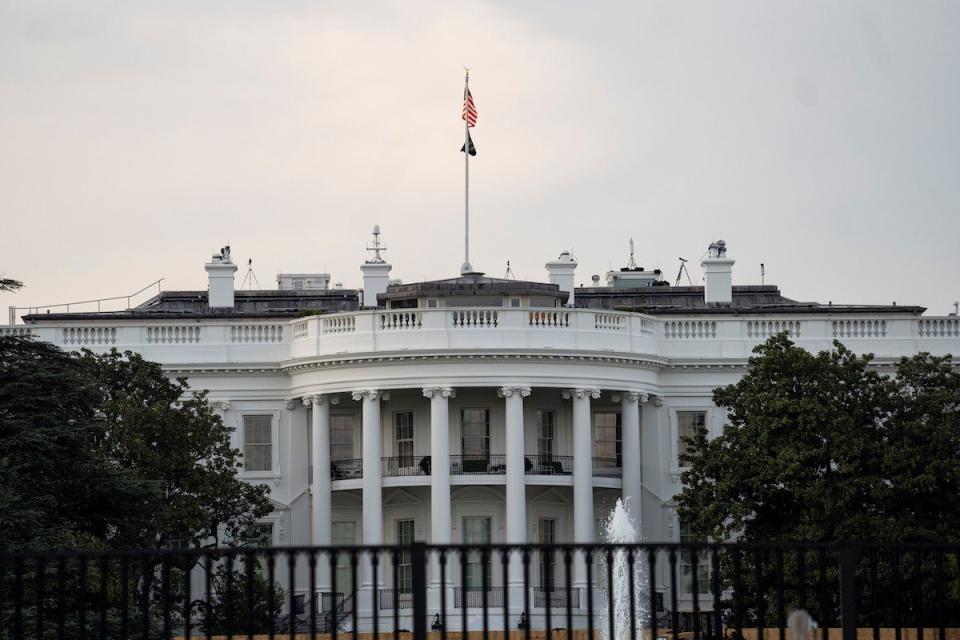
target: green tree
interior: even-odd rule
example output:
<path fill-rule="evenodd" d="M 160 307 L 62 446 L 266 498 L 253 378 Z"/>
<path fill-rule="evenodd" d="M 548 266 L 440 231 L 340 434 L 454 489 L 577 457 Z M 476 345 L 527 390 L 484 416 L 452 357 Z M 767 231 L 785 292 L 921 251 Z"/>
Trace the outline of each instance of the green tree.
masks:
<path fill-rule="evenodd" d="M 737 383 L 714 390 L 713 403 L 727 410 L 727 421 L 720 435 L 709 441 L 703 428 L 688 442 L 690 453 L 681 459 L 688 469 L 683 475 L 684 488 L 678 497 L 679 516 L 702 539 L 760 542 L 957 542 L 960 534 L 960 394 L 960 377 L 948 357 L 933 357 L 926 353 L 900 360 L 892 377 L 883 376 L 874 369 L 871 355 L 858 356 L 836 341 L 833 349 L 814 354 L 796 346 L 783 333 L 758 346 L 749 361 L 749 370 Z M 889 601 L 889 585 L 896 568 L 906 580 L 919 568 L 923 590 L 929 593 L 936 569 L 933 554 L 896 558 L 879 549 L 877 588 L 883 615 L 888 616 L 897 604 Z M 742 557 L 740 581 L 752 593 L 757 587 L 755 576 L 768 582 L 759 589 L 773 588 L 775 559 L 757 553 Z M 786 585 L 817 584 L 819 554 L 805 555 L 806 572 L 800 575 L 798 553 L 783 558 Z M 733 581 L 733 563 L 725 557 L 721 574 L 726 587 Z M 836 555 L 829 552 L 827 582 L 834 584 Z M 863 581 L 869 580 L 869 557 L 863 557 L 858 566 Z M 947 558 L 946 573 L 956 576 L 956 563 Z M 823 611 L 827 619 L 836 612 Z M 906 613 L 912 603 L 900 608 Z"/>

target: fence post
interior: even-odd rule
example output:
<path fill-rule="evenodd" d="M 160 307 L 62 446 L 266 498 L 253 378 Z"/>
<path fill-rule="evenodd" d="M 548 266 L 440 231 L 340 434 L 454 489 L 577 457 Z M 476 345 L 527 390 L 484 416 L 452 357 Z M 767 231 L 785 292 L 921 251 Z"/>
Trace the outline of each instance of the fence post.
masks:
<path fill-rule="evenodd" d="M 413 640 L 426 640 L 427 636 L 427 584 L 426 571 L 427 559 L 425 542 L 415 542 L 410 545 L 412 572 L 413 620 Z"/>
<path fill-rule="evenodd" d="M 857 549 L 852 545 L 844 545 L 839 549 L 840 591 L 840 600 L 842 635 L 843 640 L 857 640 L 858 621 L 857 616 L 857 595 L 855 571 L 857 559 Z"/>

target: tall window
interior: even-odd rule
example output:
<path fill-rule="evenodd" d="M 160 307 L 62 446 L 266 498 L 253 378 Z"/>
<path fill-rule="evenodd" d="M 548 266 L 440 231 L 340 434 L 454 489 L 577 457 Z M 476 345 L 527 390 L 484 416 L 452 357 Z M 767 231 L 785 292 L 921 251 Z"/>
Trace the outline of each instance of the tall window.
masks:
<path fill-rule="evenodd" d="M 697 550 L 696 562 L 694 562 L 694 553 L 689 550 L 682 550 L 680 554 L 680 588 L 682 593 L 687 594 L 693 593 L 693 576 L 696 572 L 697 580 L 697 594 L 704 594 L 710 593 L 710 584 L 711 568 L 709 556 L 707 550 Z M 680 544 L 691 544 L 699 541 L 692 534 L 688 525 L 680 522 Z"/>
<path fill-rule="evenodd" d="M 395 453 L 398 458 L 398 467 L 410 467 L 414 466 L 414 425 L 412 412 L 407 411 L 394 413 Z"/>
<path fill-rule="evenodd" d="M 405 594 L 412 593 L 412 561 L 410 553 L 406 551 L 402 551 L 399 555 L 397 568 L 399 592 Z M 397 544 L 401 546 L 406 546 L 414 543 L 414 532 L 415 520 L 399 520 L 396 522 L 397 540 Z"/>
<path fill-rule="evenodd" d="M 678 436 L 677 449 L 680 455 L 694 455 L 698 452 L 684 440 L 694 437 L 698 429 L 706 427 L 706 412 L 702 411 L 683 411 L 677 413 Z"/>
<path fill-rule="evenodd" d="M 539 560 L 540 565 L 539 570 L 540 586 L 544 591 L 553 592 L 555 588 L 556 580 L 556 564 L 555 553 L 551 551 L 549 552 L 541 552 Z M 557 540 L 556 537 L 556 519 L 551 519 L 541 518 L 539 521 L 539 542 L 542 544 L 555 544 Z"/>
<path fill-rule="evenodd" d="M 244 467 L 246 471 L 269 471 L 273 470 L 272 449 L 272 415 L 243 415 Z"/>
<path fill-rule="evenodd" d="M 485 582 L 488 588 L 491 584 L 490 566 L 489 557 L 486 563 L 482 562 L 480 552 L 467 553 L 466 566 L 466 580 L 465 589 L 475 591 L 483 590 Z M 470 545 L 488 544 L 492 543 L 491 532 L 491 517 L 463 517 L 463 543 Z"/>
<path fill-rule="evenodd" d="M 352 578 L 349 554 L 339 553 L 337 557 L 336 568 L 336 588 L 338 593 L 348 594 L 352 592 Z M 332 540 L 333 546 L 350 546 L 356 544 L 356 525 L 354 521 L 338 522 L 334 521 L 332 525 Z"/>
<path fill-rule="evenodd" d="M 353 459 L 354 455 L 354 416 L 350 415 L 334 415 L 330 417 L 330 455 L 332 461 L 346 460 Z"/>
<path fill-rule="evenodd" d="M 554 415 L 554 411 L 538 410 L 537 413 L 538 435 L 538 455 L 543 459 L 547 460 L 551 459 L 554 453 L 554 442 L 555 436 Z"/>
<path fill-rule="evenodd" d="M 615 467 L 622 467 L 622 420 L 620 412 L 596 412 L 594 416 L 594 455 L 599 458 L 615 459 Z"/>
<path fill-rule="evenodd" d="M 462 409 L 461 420 L 462 428 L 461 439 L 462 453 L 465 459 L 488 461 L 490 453 L 489 446 L 489 410 L 477 408 Z"/>

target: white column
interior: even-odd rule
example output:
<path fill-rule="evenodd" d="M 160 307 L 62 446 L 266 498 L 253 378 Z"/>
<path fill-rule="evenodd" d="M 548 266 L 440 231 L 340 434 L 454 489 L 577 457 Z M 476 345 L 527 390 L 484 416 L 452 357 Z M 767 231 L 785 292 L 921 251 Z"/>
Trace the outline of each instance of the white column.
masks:
<path fill-rule="evenodd" d="M 431 535 L 430 542 L 434 544 L 448 544 L 451 540 L 450 470 L 449 453 L 449 398 L 454 397 L 454 390 L 448 387 L 423 388 L 423 395 L 431 400 L 431 430 L 430 434 L 431 448 Z"/>
<path fill-rule="evenodd" d="M 642 471 L 640 405 L 647 402 L 648 396 L 640 392 L 624 392 L 620 398 L 622 421 L 622 494 L 632 516 L 634 526 L 639 530 L 642 519 Z"/>
<path fill-rule="evenodd" d="M 598 389 L 581 388 L 565 392 L 564 396 L 572 399 L 574 460 L 573 470 L 574 490 L 574 542 L 584 544 L 594 543 L 593 461 L 591 413 L 591 399 L 599 399 L 600 393 Z M 574 586 L 582 589 L 586 587 L 586 565 L 579 556 L 574 568 Z"/>
<path fill-rule="evenodd" d="M 382 545 L 383 531 L 381 463 L 382 445 L 381 399 L 389 399 L 389 394 L 377 390 L 353 391 L 353 400 L 362 400 L 362 541 L 364 545 Z"/>
<path fill-rule="evenodd" d="M 429 387 L 423 389 L 423 396 L 430 399 L 431 430 L 430 434 L 431 450 L 431 532 L 430 543 L 435 544 L 446 544 L 451 542 L 451 521 L 449 439 L 449 398 L 456 396 L 454 390 L 448 387 Z M 428 607 L 430 611 L 438 611 L 440 607 L 440 565 L 437 557 L 431 557 L 430 589 L 428 593 Z M 447 608 L 451 611 L 453 604 L 453 588 L 448 564 L 445 580 Z"/>
<path fill-rule="evenodd" d="M 503 386 L 499 390 L 497 394 L 505 400 L 506 496 L 506 528 L 505 542 L 509 544 L 521 544 L 527 542 L 527 533 L 525 475 L 525 451 L 523 398 L 529 396 L 531 392 L 530 388 L 525 386 Z M 509 565 L 508 577 L 509 597 L 512 610 L 520 611 L 523 607 L 523 569 L 521 557 L 514 553 Z"/>
<path fill-rule="evenodd" d="M 330 449 L 330 406 L 339 403 L 339 397 L 316 394 L 303 398 L 303 404 L 311 408 L 311 445 L 310 456 L 313 469 L 311 488 L 311 543 L 315 546 L 330 546 L 332 542 L 332 493 Z M 317 591 L 321 593 L 329 592 L 330 576 L 329 564 L 324 557 L 320 557 L 317 564 L 316 575 Z"/>

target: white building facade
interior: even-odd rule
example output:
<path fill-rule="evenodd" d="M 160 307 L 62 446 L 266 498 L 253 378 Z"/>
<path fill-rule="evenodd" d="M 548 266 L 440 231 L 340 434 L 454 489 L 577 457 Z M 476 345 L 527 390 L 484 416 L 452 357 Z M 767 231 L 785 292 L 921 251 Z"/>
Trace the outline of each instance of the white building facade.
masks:
<path fill-rule="evenodd" d="M 290 286 L 277 291 L 222 291 L 230 251 L 208 264 L 219 307 L 210 308 L 205 292 L 166 292 L 125 313 L 27 314 L 24 325 L 0 326 L 0 333 L 28 333 L 67 349 L 132 350 L 162 364 L 170 375 L 187 376 L 193 389 L 207 389 L 245 456 L 244 480 L 269 486 L 275 512 L 265 522 L 275 545 L 388 544 L 412 542 L 593 542 L 617 498 L 626 497 L 647 541 L 679 541 L 686 534 L 674 507 L 680 484 L 681 437 L 700 425 L 717 435 L 724 425 L 725 413 L 711 402 L 713 388 L 738 381 L 755 346 L 781 330 L 810 351 L 829 349 L 837 339 L 858 353 L 873 353 L 881 369 L 918 352 L 960 354 L 960 318 L 929 316 L 916 306 L 857 307 L 799 303 L 782 297 L 774 286 L 733 287 L 725 245 L 714 244 L 704 262 L 708 287 L 669 287 L 652 272 L 633 267 L 616 273 L 616 285 L 561 290 L 558 284 L 493 279 L 477 274 L 412 285 L 391 284 L 361 305 L 358 291 Z M 408 607 L 409 567 L 398 568 L 399 593 L 389 593 L 394 580 L 388 567 L 375 579 L 383 591 L 377 606 Z M 448 607 L 458 606 L 478 585 L 454 572 L 448 583 Z M 539 584 L 544 574 L 532 570 L 535 606 L 567 580 L 559 563 L 551 584 Z M 681 592 L 672 609 L 689 608 L 691 567 L 681 565 Z M 566 253 L 554 266 L 562 283 L 576 265 Z M 578 602 L 587 577 L 578 569 L 571 578 Z M 297 593 L 311 600 L 305 576 L 297 576 Z M 348 566 L 336 575 L 339 592 L 350 582 Z M 317 590 L 328 591 L 331 575 L 321 568 Z M 437 610 L 439 584 L 434 572 L 430 612 Z M 494 589 L 505 583 L 496 564 L 491 573 Z M 358 576 L 362 586 L 371 585 L 375 577 L 367 570 Z M 520 588 L 522 577 L 506 575 L 509 588 Z M 522 610 L 522 598 L 510 594 L 511 609 Z M 654 576 L 654 585 L 666 590 L 667 576 Z M 357 602 L 363 620 L 373 602 Z"/>

